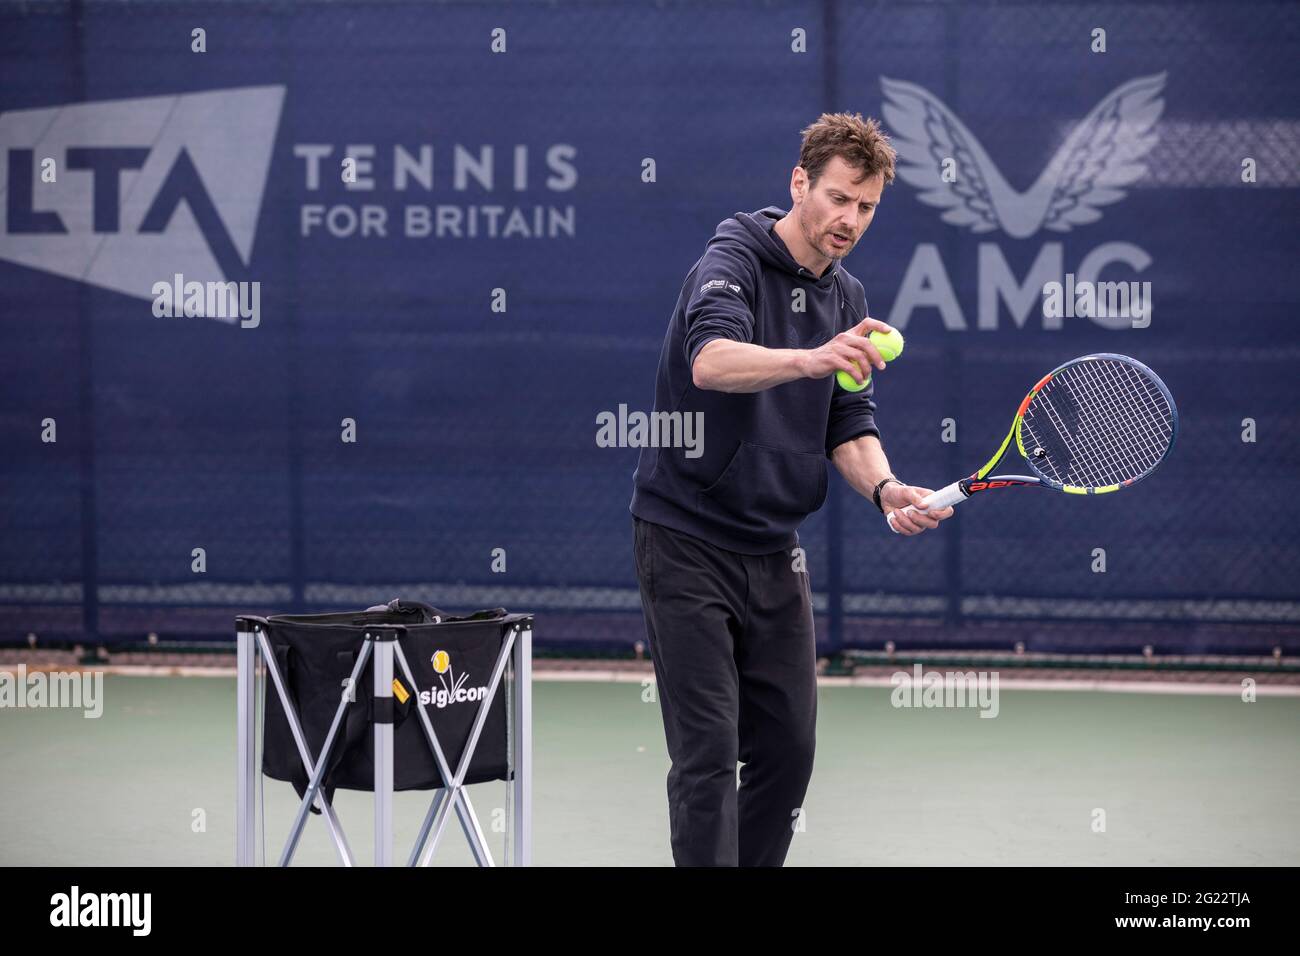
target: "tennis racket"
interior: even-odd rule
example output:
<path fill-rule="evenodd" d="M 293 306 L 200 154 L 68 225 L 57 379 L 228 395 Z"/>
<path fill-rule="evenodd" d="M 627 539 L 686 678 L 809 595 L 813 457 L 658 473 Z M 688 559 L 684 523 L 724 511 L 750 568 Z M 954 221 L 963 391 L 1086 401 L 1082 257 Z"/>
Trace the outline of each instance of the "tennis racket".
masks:
<path fill-rule="evenodd" d="M 963 501 L 976 493 L 993 489 L 1038 485 L 1081 496 L 1108 493 L 1129 486 L 1151 473 L 1168 455 L 1178 431 L 1178 414 L 1173 398 L 1164 383 L 1144 364 L 1124 355 L 1101 353 L 1075 358 L 1045 375 L 1021 402 L 1006 438 L 991 459 L 975 473 L 936 491 L 922 499 L 926 508 L 944 508 Z M 989 474 L 1005 455 L 1013 439 L 1033 475 Z M 892 511 L 887 520 L 895 534 Z"/>

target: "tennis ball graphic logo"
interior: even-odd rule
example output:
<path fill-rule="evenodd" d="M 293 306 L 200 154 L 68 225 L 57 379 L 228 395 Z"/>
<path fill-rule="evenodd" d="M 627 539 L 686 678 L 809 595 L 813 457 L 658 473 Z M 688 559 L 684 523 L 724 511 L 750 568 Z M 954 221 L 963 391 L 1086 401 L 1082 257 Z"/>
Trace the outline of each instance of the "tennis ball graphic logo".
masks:
<path fill-rule="evenodd" d="M 869 335 L 869 340 L 879 351 L 885 362 L 891 362 L 901 354 L 904 346 L 903 336 L 896 330 L 892 330 L 888 333 L 883 333 L 879 331 L 872 331 Z M 851 375 L 844 371 L 837 371 L 836 380 L 840 387 L 851 392 L 863 391 L 871 381 L 871 376 L 869 372 L 861 385 L 854 381 Z"/>
<path fill-rule="evenodd" d="M 439 650 L 432 656 L 431 661 L 433 667 L 436 673 L 443 674 L 448 671 L 450 664 L 449 654 L 443 650 Z"/>

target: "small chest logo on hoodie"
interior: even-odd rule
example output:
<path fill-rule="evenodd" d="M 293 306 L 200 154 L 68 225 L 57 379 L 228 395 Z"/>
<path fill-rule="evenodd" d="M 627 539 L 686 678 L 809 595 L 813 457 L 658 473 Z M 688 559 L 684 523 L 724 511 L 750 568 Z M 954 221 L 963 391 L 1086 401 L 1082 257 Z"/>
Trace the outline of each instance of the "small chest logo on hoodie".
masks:
<path fill-rule="evenodd" d="M 711 290 L 725 288 L 737 294 L 741 293 L 741 288 L 738 284 L 730 283 L 723 279 L 715 279 L 704 283 L 698 293 L 703 294 Z"/>

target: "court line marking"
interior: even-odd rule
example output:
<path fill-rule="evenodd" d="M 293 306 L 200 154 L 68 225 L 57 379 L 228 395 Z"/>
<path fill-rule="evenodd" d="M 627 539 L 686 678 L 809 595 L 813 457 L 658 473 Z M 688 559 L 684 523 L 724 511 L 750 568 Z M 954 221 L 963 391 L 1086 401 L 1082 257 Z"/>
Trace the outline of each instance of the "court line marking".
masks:
<path fill-rule="evenodd" d="M 1177 681 L 1149 681 L 1093 679 L 1006 678 L 999 673 L 998 690 L 1032 690 L 1090 691 L 1112 693 L 1195 694 L 1222 696 L 1239 696 L 1242 690 L 1241 683 Z M 163 665 L 109 665 L 99 668 L 83 666 L 69 667 L 49 665 L 27 665 L 26 672 L 99 672 L 120 676 L 164 677 L 169 676 L 234 678 L 234 667 L 167 666 Z M 606 670 L 538 670 L 534 668 L 533 681 L 595 683 L 655 683 L 652 671 Z M 870 687 L 891 688 L 895 686 L 890 676 L 818 676 L 818 687 Z M 1257 696 L 1300 697 L 1300 685 L 1257 683 L 1254 689 Z M 16 672 L 18 664 L 0 664 L 0 671 Z M 954 668 L 963 673 L 977 669 Z M 1248 672 L 1243 677 L 1253 677 Z"/>
<path fill-rule="evenodd" d="M 1176 681 L 1150 681 L 1091 679 L 1005 678 L 999 673 L 998 690 L 1016 690 L 1091 691 L 1112 693 L 1195 694 L 1222 696 L 1240 696 L 1242 689 L 1241 683 Z M 819 678 L 819 686 L 895 687 L 890 677 L 825 677 Z M 1256 696 L 1300 697 L 1300 685 L 1256 683 L 1254 689 Z M 973 669 L 953 669 L 965 673 Z M 1250 674 L 1243 673 L 1243 677 L 1254 677 Z"/>

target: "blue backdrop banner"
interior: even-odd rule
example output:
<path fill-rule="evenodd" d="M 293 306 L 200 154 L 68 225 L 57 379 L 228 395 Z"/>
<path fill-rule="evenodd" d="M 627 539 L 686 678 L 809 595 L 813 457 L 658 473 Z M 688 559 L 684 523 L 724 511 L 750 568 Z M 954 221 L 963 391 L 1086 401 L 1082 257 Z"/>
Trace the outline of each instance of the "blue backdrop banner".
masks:
<path fill-rule="evenodd" d="M 642 639 L 628 508 L 637 450 L 597 442 L 600 416 L 650 410 L 659 347 L 683 280 L 721 219 L 772 204 L 787 208 L 801 129 L 826 110 L 877 115 L 899 151 L 899 174 L 846 267 L 865 284 L 870 312 L 907 335 L 905 356 L 876 378 L 877 418 L 895 470 L 909 482 L 938 487 L 975 470 L 1001 439 L 1019 399 L 1042 374 L 1073 356 L 1102 350 L 1133 355 L 1165 379 L 1183 416 L 1178 445 L 1158 474 L 1132 489 L 1086 501 L 1034 490 L 985 496 L 932 535 L 893 537 L 874 508 L 833 475 L 828 503 L 803 526 L 823 648 L 959 644 L 1101 651 L 1139 648 L 1154 632 L 1170 651 L 1300 649 L 1300 465 L 1296 262 L 1300 261 L 1300 38 L 1293 5 L 1268 3 L 584 3 L 40 2 L 0 7 L 0 639 L 53 636 L 105 641 L 228 633 L 234 613 L 364 606 L 400 596 L 458 609 L 498 606 L 539 613 L 538 643 L 627 646 Z M 1123 283 L 1143 308 L 1090 317 L 1043 308 L 1049 284 Z"/>

